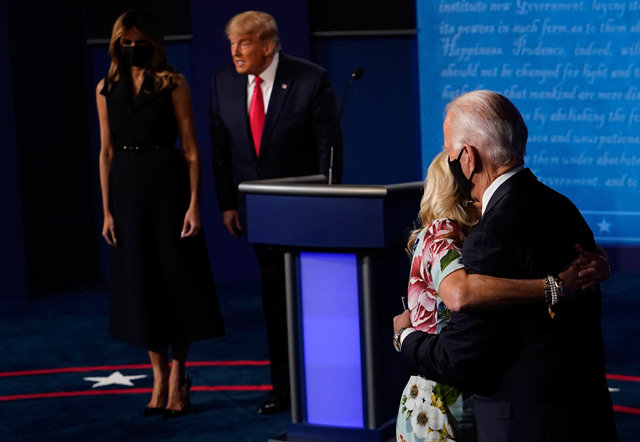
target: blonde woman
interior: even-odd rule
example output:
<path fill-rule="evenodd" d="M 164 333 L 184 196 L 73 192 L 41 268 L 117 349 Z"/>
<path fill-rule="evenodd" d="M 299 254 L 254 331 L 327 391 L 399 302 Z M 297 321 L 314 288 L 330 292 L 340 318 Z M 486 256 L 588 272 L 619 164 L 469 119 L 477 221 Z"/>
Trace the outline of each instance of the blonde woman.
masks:
<path fill-rule="evenodd" d="M 185 366 L 190 342 L 220 336 L 224 332 L 199 214 L 199 196 L 200 164 L 199 149 L 195 136 L 190 93 L 184 77 L 168 64 L 161 33 L 153 18 L 143 11 L 129 10 L 121 15 L 114 24 L 109 49 L 111 63 L 107 76 L 97 85 L 96 96 L 101 135 L 100 171 L 104 216 L 102 235 L 111 247 L 111 297 L 110 330 L 112 336 L 146 348 L 152 365 L 154 381 L 152 395 L 144 411 L 145 416 L 162 415 L 166 418 L 180 417 L 188 409 L 190 383 L 186 377 Z M 169 346 L 172 351 L 172 362 L 169 366 Z M 181 150 L 175 146 L 179 135 Z"/>
<path fill-rule="evenodd" d="M 498 308 L 502 305 L 521 303 L 545 303 L 545 285 L 554 282 L 539 280 L 511 280 L 473 274 L 467 276 L 461 257 L 463 240 L 480 218 L 480 209 L 462 198 L 450 170 L 447 153 L 443 151 L 435 157 L 428 170 L 419 212 L 421 227 L 411 233 L 407 248 L 413 252 L 408 294 L 408 305 L 412 328 L 429 333 L 438 333 L 446 326 L 452 310 Z M 464 402 L 462 392 L 455 388 L 417 376 L 411 376 L 401 396 L 396 428 L 397 440 L 402 442 L 436 440 L 464 441 L 475 440 L 473 415 Z M 577 296 L 581 291 L 608 277 L 608 265 L 596 255 L 583 252 L 559 277 L 563 286 L 563 297 Z M 398 345 L 403 330 L 394 337 Z M 449 283 L 455 279 L 456 284 Z"/>

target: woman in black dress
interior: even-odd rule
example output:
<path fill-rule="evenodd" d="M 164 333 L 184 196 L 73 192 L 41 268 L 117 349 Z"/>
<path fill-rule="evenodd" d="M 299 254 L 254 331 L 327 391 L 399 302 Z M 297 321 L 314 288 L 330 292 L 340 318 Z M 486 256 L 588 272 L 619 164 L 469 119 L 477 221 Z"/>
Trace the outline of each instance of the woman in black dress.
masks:
<path fill-rule="evenodd" d="M 121 15 L 114 24 L 109 49 L 111 63 L 107 76 L 99 82 L 96 92 L 101 138 L 100 171 L 104 216 L 102 235 L 111 247 L 111 286 L 110 331 L 112 336 L 148 349 L 154 376 L 153 392 L 144 416 L 161 414 L 165 417 L 181 416 L 189 406 L 189 382 L 184 369 L 190 342 L 223 335 L 222 322 L 199 214 L 199 192 L 200 168 L 199 149 L 195 136 L 190 92 L 184 77 L 168 64 L 161 34 L 153 19 L 143 11 L 130 10 Z M 179 134 L 181 150 L 174 146 Z M 169 366 L 169 346 L 173 362 Z"/>

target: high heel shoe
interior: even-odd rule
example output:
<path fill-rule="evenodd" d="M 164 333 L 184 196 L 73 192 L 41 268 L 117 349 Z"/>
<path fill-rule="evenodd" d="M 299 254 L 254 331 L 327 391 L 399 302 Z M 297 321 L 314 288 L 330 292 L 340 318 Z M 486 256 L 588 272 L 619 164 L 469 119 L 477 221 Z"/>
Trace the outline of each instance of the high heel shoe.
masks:
<path fill-rule="evenodd" d="M 164 413 L 165 409 L 165 405 L 163 405 L 159 407 L 152 407 L 147 405 L 144 410 L 144 412 L 143 416 L 146 417 L 150 417 L 160 415 Z M 163 402 L 166 404 L 167 399 L 165 395 Z"/>
<path fill-rule="evenodd" d="M 184 387 L 180 388 L 186 388 L 185 401 L 182 409 L 178 410 L 169 409 L 165 408 L 162 414 L 164 419 L 168 419 L 177 418 L 183 416 L 188 410 L 190 406 L 190 397 L 191 381 L 190 379 L 186 379 Z"/>
<path fill-rule="evenodd" d="M 144 412 L 144 417 L 147 417 L 156 416 L 164 413 L 165 409 L 165 407 L 152 407 L 146 406 Z"/>

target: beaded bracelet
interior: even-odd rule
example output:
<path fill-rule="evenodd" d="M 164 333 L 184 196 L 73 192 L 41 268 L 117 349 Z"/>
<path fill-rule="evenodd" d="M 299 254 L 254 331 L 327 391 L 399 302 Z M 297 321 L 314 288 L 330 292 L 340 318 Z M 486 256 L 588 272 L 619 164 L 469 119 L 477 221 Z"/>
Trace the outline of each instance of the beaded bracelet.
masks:
<path fill-rule="evenodd" d="M 543 280 L 544 284 L 544 289 L 545 301 L 547 305 L 550 317 L 554 318 L 556 314 L 552 311 L 551 306 L 556 305 L 564 294 L 563 290 L 562 281 L 558 278 L 551 275 L 547 275 Z"/>
<path fill-rule="evenodd" d="M 556 304 L 564 295 L 564 290 L 562 282 L 559 277 L 553 277 L 553 279 L 556 289 L 557 293 L 557 297 Z"/>
<path fill-rule="evenodd" d="M 544 284 L 544 288 L 545 302 L 547 305 L 549 314 L 552 319 L 554 318 L 555 314 L 552 310 L 551 307 L 553 299 L 552 296 L 552 290 L 551 288 L 552 284 L 550 281 L 550 275 L 543 279 Z"/>

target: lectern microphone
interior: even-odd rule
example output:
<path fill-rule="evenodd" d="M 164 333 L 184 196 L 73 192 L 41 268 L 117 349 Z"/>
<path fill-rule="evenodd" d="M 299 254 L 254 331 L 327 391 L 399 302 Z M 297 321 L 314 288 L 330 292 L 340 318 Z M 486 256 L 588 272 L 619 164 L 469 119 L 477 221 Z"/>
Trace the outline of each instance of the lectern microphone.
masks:
<path fill-rule="evenodd" d="M 360 67 L 356 67 L 351 73 L 350 78 L 347 83 L 343 95 L 340 107 L 338 122 L 341 124 L 336 127 L 332 141 L 330 150 L 329 171 L 328 184 L 331 185 L 333 180 L 334 147 L 336 139 L 338 134 L 338 130 L 341 125 L 342 116 L 344 109 L 349 89 L 352 82 L 361 78 L 363 74 L 363 69 Z"/>

